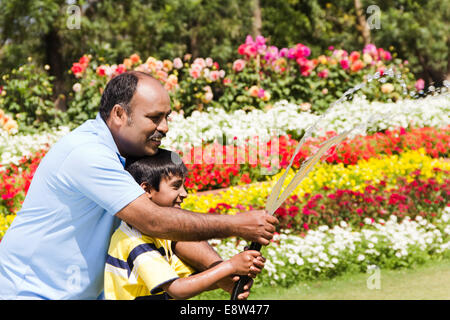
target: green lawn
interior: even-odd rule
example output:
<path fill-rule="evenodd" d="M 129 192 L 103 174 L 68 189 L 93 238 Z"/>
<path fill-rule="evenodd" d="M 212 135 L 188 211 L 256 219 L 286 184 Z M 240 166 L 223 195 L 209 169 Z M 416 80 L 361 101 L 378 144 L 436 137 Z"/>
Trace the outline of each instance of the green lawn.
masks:
<path fill-rule="evenodd" d="M 254 289 L 249 299 L 268 300 L 332 300 L 336 299 L 341 300 L 365 300 L 378 299 L 406 300 L 410 299 L 415 300 L 434 299 L 432 300 L 450 299 L 450 260 L 446 260 L 429 262 L 413 269 L 393 270 L 385 270 L 381 269 L 379 273 L 379 289 L 369 289 L 367 284 L 370 274 L 346 274 L 331 280 L 302 282 L 297 285 L 287 289 L 276 287 L 267 287 Z M 229 295 L 217 290 L 217 291 L 205 293 L 194 299 L 229 299 Z M 369 280 L 369 286 L 376 283 Z"/>

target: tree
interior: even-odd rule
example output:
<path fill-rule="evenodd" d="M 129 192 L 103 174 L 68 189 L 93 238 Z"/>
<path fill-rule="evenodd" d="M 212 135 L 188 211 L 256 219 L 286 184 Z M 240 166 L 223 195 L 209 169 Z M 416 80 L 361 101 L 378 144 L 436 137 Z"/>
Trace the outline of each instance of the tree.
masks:
<path fill-rule="evenodd" d="M 449 59 L 450 37 L 450 2 L 437 0 L 422 1 L 404 0 L 397 1 L 369 1 L 380 7 L 381 13 L 381 22 L 380 29 L 371 30 L 375 42 L 381 44 L 386 47 L 393 46 L 400 57 L 408 60 L 412 70 L 417 74 L 425 79 L 429 83 L 433 82 L 437 85 L 441 85 L 443 80 L 450 79 L 450 63 Z"/>

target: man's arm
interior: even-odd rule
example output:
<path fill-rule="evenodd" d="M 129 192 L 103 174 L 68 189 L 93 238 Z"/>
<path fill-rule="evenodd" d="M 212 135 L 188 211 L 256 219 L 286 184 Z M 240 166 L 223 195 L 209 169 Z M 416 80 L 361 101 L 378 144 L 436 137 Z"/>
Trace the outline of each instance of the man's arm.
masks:
<path fill-rule="evenodd" d="M 116 216 L 128 223 L 143 233 L 150 236 L 178 241 L 200 241 L 215 238 L 224 238 L 232 236 L 236 236 L 241 237 L 249 241 L 254 241 L 266 246 L 272 238 L 275 231 L 275 226 L 279 221 L 274 217 L 262 210 L 258 210 L 240 214 L 232 215 L 221 215 L 197 213 L 173 207 L 161 207 L 155 204 L 144 194 L 143 194 L 119 211 Z"/>

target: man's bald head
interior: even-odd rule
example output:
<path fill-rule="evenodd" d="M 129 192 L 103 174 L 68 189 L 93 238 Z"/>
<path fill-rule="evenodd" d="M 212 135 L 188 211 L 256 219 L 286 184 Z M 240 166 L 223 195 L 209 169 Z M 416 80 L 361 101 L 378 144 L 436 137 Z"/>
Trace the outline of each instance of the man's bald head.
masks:
<path fill-rule="evenodd" d="M 109 81 L 102 95 L 99 111 L 102 118 L 106 122 L 110 114 L 113 107 L 117 104 L 126 110 L 127 114 L 130 115 L 132 111 L 131 108 L 131 101 L 136 92 L 136 90 L 140 81 L 145 81 L 147 87 L 150 86 L 159 91 L 161 90 L 165 90 L 161 83 L 150 75 L 146 73 L 138 71 L 128 71 L 115 77 Z"/>

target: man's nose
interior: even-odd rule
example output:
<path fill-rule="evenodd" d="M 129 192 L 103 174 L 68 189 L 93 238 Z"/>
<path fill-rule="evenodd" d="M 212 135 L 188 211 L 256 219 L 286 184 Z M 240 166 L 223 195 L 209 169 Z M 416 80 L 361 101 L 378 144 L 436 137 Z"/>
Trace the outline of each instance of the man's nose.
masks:
<path fill-rule="evenodd" d="M 157 129 L 158 131 L 163 133 L 165 134 L 167 133 L 169 128 L 168 127 L 168 120 L 165 118 L 163 118 L 159 123 Z"/>

